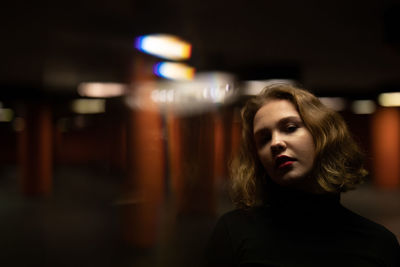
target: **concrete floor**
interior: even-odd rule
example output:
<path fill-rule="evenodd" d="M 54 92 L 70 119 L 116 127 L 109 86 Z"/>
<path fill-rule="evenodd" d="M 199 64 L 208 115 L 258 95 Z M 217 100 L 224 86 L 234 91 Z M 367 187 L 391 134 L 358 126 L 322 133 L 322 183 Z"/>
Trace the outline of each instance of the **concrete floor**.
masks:
<path fill-rule="evenodd" d="M 181 266 L 199 266 L 205 244 L 217 218 L 197 215 L 175 217 L 171 204 L 166 203 L 161 216 L 158 242 L 152 249 L 139 249 L 125 243 L 121 237 L 121 207 L 114 204 L 120 198 L 123 184 L 123 177 L 112 172 L 104 167 L 89 168 L 85 167 L 59 167 L 55 169 L 53 194 L 47 198 L 26 198 L 19 193 L 17 177 L 17 168 L 13 166 L 1 166 L 0 171 L 0 260 L 2 266 L 19 267 L 39 266 L 43 267 L 80 266 L 114 267 Z M 400 237 L 400 190 L 385 191 L 375 189 L 368 183 L 356 190 L 342 195 L 342 203 L 350 209 L 383 225 Z M 221 194 L 217 214 L 221 214 L 232 208 L 225 194 Z"/>

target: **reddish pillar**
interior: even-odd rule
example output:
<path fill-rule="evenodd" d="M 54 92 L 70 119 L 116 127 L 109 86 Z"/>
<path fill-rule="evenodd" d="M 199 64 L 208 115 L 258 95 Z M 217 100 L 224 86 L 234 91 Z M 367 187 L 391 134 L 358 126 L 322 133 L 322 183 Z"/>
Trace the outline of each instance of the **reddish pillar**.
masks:
<path fill-rule="evenodd" d="M 171 114 L 168 121 L 169 127 L 169 141 L 171 169 L 172 190 L 176 198 L 177 213 L 181 214 L 191 214 L 214 215 L 216 208 L 215 194 L 214 161 L 214 118 L 212 114 L 202 114 L 200 115 L 183 117 L 175 117 Z"/>
<path fill-rule="evenodd" d="M 226 139 L 223 122 L 223 120 L 222 115 L 218 113 L 214 115 L 214 126 L 215 124 L 214 131 L 214 137 L 215 141 L 214 150 L 214 176 L 216 180 L 217 178 L 217 184 L 226 174 L 226 159 L 227 161 L 226 154 L 226 146 L 225 139 Z"/>
<path fill-rule="evenodd" d="M 183 201 L 183 179 L 184 175 L 183 170 L 183 163 L 181 143 L 182 138 L 180 128 L 181 123 L 179 118 L 172 113 L 168 113 L 166 118 L 168 134 L 168 144 L 169 169 L 169 176 L 171 180 L 171 191 L 177 205 Z"/>
<path fill-rule="evenodd" d="M 239 112 L 234 112 L 233 115 L 232 125 L 231 132 L 231 144 L 230 157 L 234 157 L 238 154 L 242 140 L 242 125 L 240 116 Z"/>
<path fill-rule="evenodd" d="M 139 88 L 135 87 L 131 90 L 136 90 L 135 95 L 141 106 L 130 111 L 128 122 L 127 137 L 127 152 L 128 156 L 127 163 L 129 170 L 127 183 L 128 191 L 128 200 L 124 203 L 123 222 L 124 236 L 128 243 L 130 243 L 138 247 L 149 248 L 155 245 L 157 238 L 158 223 L 160 220 L 160 210 L 164 199 L 165 169 L 165 159 L 162 124 L 160 113 L 157 106 L 151 99 L 151 93 L 154 88 L 150 86 Z M 151 68 L 152 64 L 143 57 L 138 57 L 135 65 L 134 82 L 147 82 L 155 78 L 151 74 Z"/>
<path fill-rule="evenodd" d="M 19 135 L 19 155 L 21 171 L 21 187 L 23 194 L 31 196 L 40 196 L 49 194 L 51 192 L 52 184 L 52 137 L 53 127 L 51 110 L 49 106 L 41 103 L 30 103 L 26 105 L 26 113 L 24 117 L 25 124 L 24 128 Z"/>
<path fill-rule="evenodd" d="M 400 184 L 400 117 L 399 110 L 395 108 L 380 108 L 374 115 L 372 119 L 372 141 L 374 173 L 374 181 L 377 186 L 383 188 L 397 188 Z"/>
<path fill-rule="evenodd" d="M 233 112 L 232 108 L 226 108 L 221 110 L 215 114 L 215 176 L 218 183 L 228 179 L 229 175 L 229 170 L 228 165 L 232 158 L 232 144 L 233 116 Z"/>
<path fill-rule="evenodd" d="M 113 140 L 109 140 L 110 144 L 109 162 L 110 162 L 112 167 L 118 170 L 123 171 L 127 171 L 127 125 L 126 120 L 118 120 L 109 122 L 110 126 L 108 129 L 109 135 Z"/>
<path fill-rule="evenodd" d="M 158 112 L 144 111 L 135 111 L 132 115 L 131 127 L 129 133 L 129 149 L 130 181 L 132 190 L 131 196 L 134 201 L 133 206 L 130 212 L 132 216 L 130 221 L 133 232 L 131 237 L 134 244 L 141 247 L 150 247 L 155 244 L 157 237 L 157 223 L 159 220 L 160 210 L 164 194 L 164 180 L 165 176 L 164 163 L 165 159 L 164 154 L 160 116 Z"/>

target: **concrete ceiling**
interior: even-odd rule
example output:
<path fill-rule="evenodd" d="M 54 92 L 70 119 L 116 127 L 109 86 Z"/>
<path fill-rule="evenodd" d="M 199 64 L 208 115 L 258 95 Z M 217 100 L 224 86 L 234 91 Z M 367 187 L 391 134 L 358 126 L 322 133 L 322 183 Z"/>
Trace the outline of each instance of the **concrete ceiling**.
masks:
<path fill-rule="evenodd" d="M 314 0 L 298 1 L 282 0 L 278 1 L 240 0 L 222 1 L 200 0 L 136 1 L 123 0 L 105 1 L 57 1 L 39 4 L 35 2 L 5 4 L 1 23 L 2 27 L 0 87 L 3 95 L 14 95 L 41 92 L 49 93 L 74 92 L 78 83 L 84 81 L 128 81 L 135 54 L 133 47 L 134 37 L 143 34 L 161 32 L 176 34 L 193 43 L 193 55 L 189 63 L 199 70 L 219 70 L 232 72 L 242 79 L 297 78 L 304 86 L 325 93 L 339 92 L 369 93 L 400 85 L 400 62 L 399 35 L 397 25 L 400 16 L 399 5 L 393 1 L 369 0 L 341 1 L 320 1 Z"/>

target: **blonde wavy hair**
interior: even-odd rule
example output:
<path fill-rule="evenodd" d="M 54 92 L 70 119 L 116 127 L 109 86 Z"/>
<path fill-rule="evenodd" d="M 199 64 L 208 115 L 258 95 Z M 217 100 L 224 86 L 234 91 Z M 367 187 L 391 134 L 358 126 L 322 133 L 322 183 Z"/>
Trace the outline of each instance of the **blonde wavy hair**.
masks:
<path fill-rule="evenodd" d="M 324 191 L 332 193 L 344 192 L 350 189 L 354 189 L 368 173 L 363 167 L 364 156 L 350 134 L 345 122 L 339 114 L 322 104 L 320 100 L 308 91 L 286 84 L 278 84 L 265 87 L 259 95 L 249 100 L 243 108 L 241 113 L 242 119 L 242 142 L 238 156 L 232 161 L 230 167 L 232 180 L 231 195 L 234 205 L 239 208 L 248 208 L 264 204 L 266 189 L 266 182 L 269 178 L 257 155 L 253 132 L 253 122 L 256 112 L 270 99 L 282 99 L 287 100 L 294 104 L 307 129 L 311 132 L 315 143 L 316 153 L 314 164 L 311 174 L 316 180 L 318 184 Z"/>

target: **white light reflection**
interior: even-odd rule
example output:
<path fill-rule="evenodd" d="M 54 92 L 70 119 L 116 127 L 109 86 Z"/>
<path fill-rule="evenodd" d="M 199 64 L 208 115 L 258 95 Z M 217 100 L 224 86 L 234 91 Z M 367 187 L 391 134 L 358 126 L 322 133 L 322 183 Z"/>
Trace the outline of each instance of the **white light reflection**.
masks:
<path fill-rule="evenodd" d="M 205 112 L 214 109 L 218 106 L 230 103 L 237 97 L 237 90 L 234 90 L 234 76 L 227 73 L 217 72 L 209 73 L 197 73 L 192 81 L 160 81 L 153 83 L 135 85 L 132 94 L 127 99 L 126 103 L 132 108 L 142 108 L 147 109 L 156 107 L 162 111 L 167 110 L 181 114 L 188 114 Z M 153 104 L 149 103 L 146 104 L 146 94 Z M 148 94 L 144 93 L 147 89 Z"/>
<path fill-rule="evenodd" d="M 90 82 L 87 82 L 79 84 L 78 89 L 78 93 L 82 96 L 88 97 L 103 98 L 115 97 L 120 96 L 125 94 L 127 90 L 127 85 L 118 83 L 108 83 Z"/>
<path fill-rule="evenodd" d="M 165 34 L 155 34 L 151 35 L 147 35 L 141 36 L 135 39 L 135 47 L 139 50 L 143 52 L 164 58 L 174 60 L 184 60 L 190 58 L 191 54 L 191 44 L 183 40 L 176 36 Z"/>
<path fill-rule="evenodd" d="M 376 108 L 375 102 L 371 100 L 357 100 L 352 103 L 352 111 L 356 114 L 371 114 L 375 112 Z"/>
<path fill-rule="evenodd" d="M 185 64 L 180 63 L 164 62 L 160 62 L 154 66 L 153 71 L 157 76 L 173 80 L 192 80 L 194 77 L 195 69 Z"/>
<path fill-rule="evenodd" d="M 106 103 L 104 99 L 77 99 L 72 102 L 72 111 L 78 114 L 91 114 L 104 113 L 105 111 L 105 103 Z"/>

